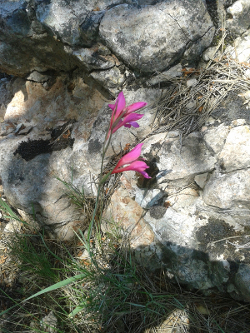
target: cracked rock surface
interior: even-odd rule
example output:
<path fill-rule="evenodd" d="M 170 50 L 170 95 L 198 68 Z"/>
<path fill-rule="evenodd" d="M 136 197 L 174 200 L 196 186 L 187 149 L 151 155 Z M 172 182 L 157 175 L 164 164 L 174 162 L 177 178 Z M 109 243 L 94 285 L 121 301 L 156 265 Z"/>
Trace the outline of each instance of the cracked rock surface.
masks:
<path fill-rule="evenodd" d="M 63 240 L 70 240 L 74 234 L 73 230 L 84 229 L 88 221 L 84 213 L 75 207 L 65 194 L 65 189 L 56 177 L 71 183 L 79 189 L 84 189 L 85 195 L 95 197 L 96 193 L 95 181 L 100 171 L 101 149 L 110 120 L 111 110 L 107 105 L 114 102 L 114 96 L 122 89 L 128 105 L 140 101 L 149 103 L 142 111 L 144 115 L 137 130 L 122 128 L 114 134 L 105 165 L 128 145 L 144 142 L 142 156 L 148 164 L 151 179 L 146 180 L 132 172 L 124 173 L 119 180 L 105 212 L 105 217 L 122 226 L 131 238 L 131 247 L 142 264 L 152 270 L 164 267 L 168 277 L 189 287 L 210 292 L 216 290 L 228 293 L 238 300 L 250 301 L 249 270 L 250 193 L 249 189 L 250 127 L 249 104 L 236 94 L 227 96 L 224 101 L 213 110 L 211 117 L 200 130 L 183 137 L 176 128 L 166 133 L 152 133 L 152 127 L 155 117 L 155 107 L 161 96 L 163 87 L 172 78 L 187 80 L 187 85 L 198 87 L 198 76 L 184 77 L 193 73 L 185 68 L 192 64 L 211 43 L 215 31 L 203 0 L 168 1 L 138 0 L 87 1 L 38 0 L 0 1 L 0 71 L 19 77 L 1 77 L 0 84 L 1 95 L 0 118 L 0 182 L 3 187 L 4 194 L 25 220 L 29 221 L 35 208 L 37 221 L 46 228 L 49 233 Z M 249 30 L 236 39 L 237 54 L 241 62 L 248 62 L 244 68 L 246 79 L 249 60 Z M 192 113 L 194 102 L 190 101 L 183 109 Z M 236 55 L 235 46 L 231 51 L 234 59 Z M 234 12 L 234 18 L 241 18 Z"/>

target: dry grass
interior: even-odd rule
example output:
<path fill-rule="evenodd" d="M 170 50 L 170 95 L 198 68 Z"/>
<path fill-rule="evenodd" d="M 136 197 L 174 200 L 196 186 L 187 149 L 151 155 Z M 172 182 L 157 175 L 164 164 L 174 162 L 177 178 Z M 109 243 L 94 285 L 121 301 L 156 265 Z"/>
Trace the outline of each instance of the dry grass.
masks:
<path fill-rule="evenodd" d="M 233 59 L 230 54 L 221 53 L 220 48 L 224 49 L 224 43 L 225 33 L 217 48 L 221 55 L 215 52 L 213 59 L 209 61 L 207 65 L 201 69 L 184 69 L 182 78 L 177 79 L 173 79 L 170 87 L 165 90 L 161 98 L 157 103 L 156 111 L 156 115 L 153 128 L 153 134 L 161 132 L 165 132 L 171 130 L 179 130 L 182 135 L 187 135 L 192 132 L 200 129 L 205 123 L 215 108 L 227 97 L 230 92 L 234 92 L 243 96 L 245 92 L 250 91 L 250 81 L 245 75 L 246 70 L 250 68 L 250 63 L 240 63 L 237 59 Z M 195 80 L 193 85 L 188 86 L 187 82 L 191 79 Z"/>
<path fill-rule="evenodd" d="M 18 234 L 9 247 L 11 251 L 10 255 L 13 259 L 12 263 L 19 266 L 21 279 L 10 289 L 2 289 L 2 301 L 10 300 L 8 307 L 19 302 L 20 306 L 1 316 L 2 331 L 10 333 L 25 332 L 47 332 L 41 325 L 41 320 L 52 311 L 58 320 L 57 325 L 53 332 L 72 332 L 95 333 L 99 332 L 120 333 L 155 333 L 212 333 L 250 333 L 250 305 L 235 301 L 217 292 L 209 296 L 205 296 L 198 292 L 191 292 L 180 286 L 170 283 L 164 271 L 151 273 L 134 260 L 132 252 L 129 247 L 129 239 L 124 238 L 118 228 L 111 225 L 109 229 L 113 231 L 91 239 L 91 256 L 85 248 L 81 233 L 73 244 L 68 248 L 63 244 L 47 238 L 42 233 L 30 234 L 24 225 L 22 234 Z M 85 275 L 81 279 L 42 295 L 26 302 L 20 303 L 26 298 L 40 290 L 79 274 Z"/>

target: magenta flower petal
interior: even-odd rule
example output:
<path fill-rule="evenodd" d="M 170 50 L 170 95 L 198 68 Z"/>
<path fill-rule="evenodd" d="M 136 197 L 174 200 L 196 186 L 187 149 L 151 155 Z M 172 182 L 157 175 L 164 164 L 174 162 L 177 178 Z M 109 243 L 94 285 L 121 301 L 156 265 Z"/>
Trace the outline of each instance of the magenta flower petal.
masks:
<path fill-rule="evenodd" d="M 127 113 L 126 113 L 127 115 L 130 114 L 130 113 L 140 109 L 141 108 L 142 108 L 148 104 L 144 102 L 136 102 L 138 103 L 131 104 L 131 105 L 127 107 Z"/>
<path fill-rule="evenodd" d="M 143 116 L 143 114 L 140 114 L 132 113 L 128 115 L 121 121 L 123 122 L 119 122 L 117 126 L 115 126 L 115 127 L 112 131 L 112 133 L 114 133 L 121 127 L 126 125 L 124 124 L 131 124 L 133 126 L 131 123 L 136 121 L 137 120 L 141 119 Z M 138 126 L 140 125 L 136 126 L 134 127 L 140 127 Z M 127 127 L 129 127 L 128 125 Z"/>
<path fill-rule="evenodd" d="M 108 104 L 108 105 L 113 111 L 115 109 L 115 105 L 117 104 Z"/>
<path fill-rule="evenodd" d="M 137 171 L 140 173 L 144 176 L 144 178 L 150 179 L 151 177 L 144 171 Z"/>
<path fill-rule="evenodd" d="M 141 148 L 143 144 L 142 142 L 141 144 L 139 144 L 128 153 L 121 158 L 118 163 L 116 167 L 114 168 L 116 169 L 123 166 L 127 164 L 129 164 L 133 162 L 138 159 L 141 153 Z"/>
<path fill-rule="evenodd" d="M 134 128 L 139 128 L 139 124 L 136 122 L 130 122 L 126 124 L 125 123 L 124 127 L 131 128 L 131 126 L 136 127 Z"/>
<path fill-rule="evenodd" d="M 113 110 L 115 110 L 116 108 L 115 119 L 116 120 L 125 108 L 126 107 L 126 103 L 125 98 L 123 92 L 120 92 L 118 96 L 115 104 L 109 104 L 108 106 Z"/>
<path fill-rule="evenodd" d="M 143 161 L 139 160 L 138 159 L 141 153 L 141 149 L 143 144 L 142 142 L 141 144 L 139 144 L 127 154 L 121 158 L 112 172 L 112 174 L 117 173 L 119 173 L 125 171 L 135 171 L 140 173 L 146 178 L 151 178 L 144 170 L 150 167 Z"/>
<path fill-rule="evenodd" d="M 148 168 L 150 167 L 143 161 L 138 160 L 140 161 L 135 161 L 128 165 L 117 170 L 117 171 L 121 172 L 122 171 L 127 171 L 131 170 L 134 171 L 138 171 L 138 172 L 143 170 L 143 171 Z"/>
<path fill-rule="evenodd" d="M 131 106 L 126 107 L 126 103 L 125 98 L 123 92 L 120 92 L 115 103 L 116 104 L 108 104 L 108 106 L 112 109 L 112 113 L 108 132 L 106 139 L 108 139 L 109 138 L 111 133 L 115 133 L 120 127 L 124 126 L 129 128 L 132 126 L 138 128 L 139 126 L 137 122 L 136 121 L 140 119 L 144 115 L 141 115 L 133 113 L 135 111 L 147 105 L 147 103 L 143 102 L 139 102 L 129 105 Z"/>
<path fill-rule="evenodd" d="M 141 173 L 145 178 L 151 178 L 144 170 L 150 167 L 144 162 L 142 161 L 135 161 L 133 162 L 127 166 L 120 168 L 115 168 L 112 173 L 119 173 L 125 171 L 133 171 Z"/>

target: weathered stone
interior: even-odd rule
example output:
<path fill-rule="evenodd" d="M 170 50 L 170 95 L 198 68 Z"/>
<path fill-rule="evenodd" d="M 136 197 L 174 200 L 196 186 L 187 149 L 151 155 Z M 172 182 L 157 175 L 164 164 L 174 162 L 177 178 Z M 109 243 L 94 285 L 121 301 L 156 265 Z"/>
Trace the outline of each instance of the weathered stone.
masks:
<path fill-rule="evenodd" d="M 57 330 L 57 319 L 53 312 L 54 311 L 50 311 L 50 313 L 46 316 L 40 320 L 40 325 L 42 329 L 49 333 L 55 333 Z"/>
<path fill-rule="evenodd" d="M 203 189 L 207 181 L 208 177 L 208 173 L 203 173 L 205 174 L 200 174 L 194 177 L 194 179 L 198 186 Z"/>
<path fill-rule="evenodd" d="M 111 91 L 115 95 L 118 93 L 122 86 L 125 81 L 125 76 L 118 67 L 114 67 L 110 69 L 105 71 L 92 71 L 90 75 L 93 78 L 103 86 Z"/>
<path fill-rule="evenodd" d="M 55 78 L 55 82 L 48 92 L 43 86 L 44 85 L 35 82 L 18 79 L 14 81 L 12 89 L 14 96 L 10 103 L 9 103 L 4 116 L 4 120 L 7 122 L 21 123 L 36 126 L 42 133 L 46 128 L 55 126 L 60 120 L 67 119 L 78 119 L 81 117 L 85 117 L 86 124 L 89 123 L 93 124 L 93 113 L 97 114 L 97 110 L 103 105 L 105 98 L 96 90 L 91 88 L 80 78 L 72 79 L 71 82 L 67 82 L 67 76 Z M 86 128 L 90 133 L 90 129 L 87 124 Z"/>
<path fill-rule="evenodd" d="M 229 172 L 250 167 L 250 131 L 249 126 L 240 126 L 231 129 L 228 135 L 224 146 L 219 156 L 221 160 L 221 167 L 227 172 Z"/>
<path fill-rule="evenodd" d="M 0 79 L 0 122 L 2 122 L 3 121 L 7 106 L 10 101 L 11 101 L 12 97 L 12 92 L 10 80 L 11 79 L 7 78 L 4 77 Z"/>
<path fill-rule="evenodd" d="M 204 51 L 202 56 L 203 60 L 207 62 L 208 61 L 215 58 L 217 56 L 221 54 L 220 49 L 219 51 L 217 46 L 213 46 L 208 48 Z"/>
<path fill-rule="evenodd" d="M 233 3 L 233 5 L 227 8 L 227 13 L 231 15 L 230 16 L 226 21 L 226 26 L 228 30 L 232 33 L 236 35 L 240 35 L 246 31 L 249 27 L 250 6 L 250 4 L 248 0 L 237 0 L 237 1 Z"/>
<path fill-rule="evenodd" d="M 50 78 L 51 80 L 51 76 L 37 72 L 38 71 L 34 71 L 27 77 L 27 81 L 28 80 L 36 82 L 43 83 L 49 80 Z"/>
<path fill-rule="evenodd" d="M 181 58 L 187 48 L 199 40 L 199 46 L 201 53 L 211 42 L 213 37 L 214 31 L 213 25 L 203 2 L 198 0 L 179 2 L 172 1 L 162 2 L 152 6 L 145 6 L 137 7 L 125 4 L 117 6 L 106 12 L 100 24 L 99 28 L 101 37 L 118 57 L 123 59 L 126 64 L 137 70 L 150 73 L 164 70 L 175 62 Z M 201 38 L 207 33 L 206 39 Z M 196 57 L 200 54 L 196 52 Z"/>
<path fill-rule="evenodd" d="M 80 26 L 81 32 L 80 30 L 80 35 L 82 43 L 87 46 L 92 46 L 93 43 L 97 40 L 99 29 L 99 25 L 102 18 L 105 12 L 106 11 L 93 11 L 88 13 L 83 22 Z"/>
<path fill-rule="evenodd" d="M 182 68 L 181 64 L 179 64 L 177 65 L 172 67 L 168 70 L 163 72 L 160 74 L 153 77 L 147 81 L 147 85 L 151 86 L 154 85 L 158 84 L 162 82 L 172 81 L 174 78 L 182 76 L 183 72 L 182 73 Z"/>
<path fill-rule="evenodd" d="M 155 151 L 155 156 L 157 156 L 157 166 L 159 169 L 159 173 L 157 177 L 160 187 L 166 186 L 166 180 L 183 179 L 198 174 L 207 172 L 213 170 L 216 162 L 215 158 L 206 147 L 201 135 L 197 133 L 191 134 L 182 141 L 182 146 L 180 143 L 179 137 L 174 138 L 170 138 L 165 134 L 154 136 L 146 140 L 144 148 L 144 153 L 146 157 L 149 152 Z"/>
<path fill-rule="evenodd" d="M 203 130 L 204 134 L 204 139 L 206 143 L 206 145 L 210 148 L 216 153 L 219 154 L 222 149 L 225 143 L 225 141 L 229 131 L 229 126 L 225 126 L 225 124 L 222 124 L 217 127 L 214 127 L 208 130 L 205 129 Z"/>
<path fill-rule="evenodd" d="M 18 79 L 14 83 L 14 91 L 17 91 L 5 114 L 6 121 L 5 126 L 10 119 L 15 123 L 9 127 L 19 135 L 20 126 L 27 126 L 32 123 L 33 129 L 24 136 L 10 134 L 0 141 L 0 172 L 9 201 L 18 208 L 31 214 L 34 206 L 39 222 L 49 226 L 52 231 L 61 239 L 68 239 L 79 226 L 84 227 L 85 216 L 72 205 L 65 194 L 66 188 L 55 178 L 58 177 L 66 181 L 72 181 L 77 188 L 84 188 L 85 195 L 92 196 L 96 194 L 96 187 L 93 180 L 100 173 L 101 157 L 101 151 L 110 120 L 111 110 L 107 105 L 101 109 L 105 99 L 99 92 L 87 86 L 80 78 L 74 79 L 69 83 L 67 79 L 58 78 L 48 93 L 40 83 Z M 137 129 L 123 129 L 114 135 L 114 144 L 107 153 L 108 157 L 120 152 L 121 147 L 125 146 L 128 142 L 133 144 L 135 138 L 132 133 Z M 137 92 L 125 92 L 128 105 L 141 99 L 150 102 L 158 95 L 150 89 L 140 89 Z M 76 122 L 70 123 L 70 127 L 66 127 L 61 137 L 66 136 L 69 140 L 73 140 L 73 145 L 57 147 L 57 138 L 51 138 L 55 128 L 61 128 L 68 124 L 63 119 L 74 116 Z M 139 134 L 142 139 L 148 132 L 155 113 L 150 110 L 145 118 L 144 127 Z M 23 154 L 21 147 L 26 142 Z M 46 127 L 51 126 L 51 131 Z M 74 113 L 69 112 L 74 109 Z M 45 118 L 46 122 L 41 121 Z M 38 105 L 37 109 L 34 105 Z"/>
<path fill-rule="evenodd" d="M 107 222 L 103 226 L 104 230 L 108 230 L 111 228 L 114 233 L 114 228 L 111 223 L 116 223 L 116 228 L 122 228 L 123 232 L 124 232 L 126 237 L 129 237 L 130 246 L 136 252 L 136 256 L 140 261 L 142 265 L 148 266 L 149 261 L 151 264 L 153 269 L 156 269 L 160 267 L 159 261 L 153 253 L 157 250 L 157 246 L 154 241 L 155 236 L 153 232 L 143 218 L 143 210 L 140 205 L 130 198 L 126 189 L 124 188 L 120 188 L 111 196 L 111 203 L 108 209 L 105 214 L 104 218 Z"/>
<path fill-rule="evenodd" d="M 80 61 L 82 61 L 84 66 L 86 66 L 87 70 L 98 69 L 109 69 L 115 66 L 115 60 L 111 57 L 113 56 L 104 56 L 100 54 L 98 54 L 98 45 L 97 47 L 89 48 L 83 48 L 73 52 L 72 54 L 76 56 Z"/>
<path fill-rule="evenodd" d="M 248 62 L 249 64 L 250 60 L 250 30 L 248 30 L 240 37 L 236 38 L 234 42 L 234 46 L 228 46 L 225 51 L 228 55 L 234 59 L 236 59 L 241 63 Z"/>
<path fill-rule="evenodd" d="M 249 169 L 244 170 L 237 170 L 237 172 L 232 172 L 228 174 L 214 173 L 209 180 L 204 189 L 203 195 L 203 199 L 206 204 L 215 207 L 226 210 L 226 209 L 230 209 L 234 216 L 239 214 L 239 219 L 241 216 L 241 223 L 247 225 L 249 224 L 250 204 L 249 205 L 250 195 L 250 181 L 249 177 L 250 173 Z"/>
<path fill-rule="evenodd" d="M 250 266 L 242 264 L 240 265 L 235 277 L 235 282 L 237 289 L 238 287 L 238 293 L 240 290 L 240 293 L 244 293 L 244 297 L 246 301 L 250 302 Z"/>
<path fill-rule="evenodd" d="M 141 190 L 137 191 L 136 195 L 135 200 L 142 208 L 149 208 L 158 204 L 161 200 L 164 197 L 165 193 L 157 189 L 153 189 L 152 191 L 145 190 L 143 191 Z"/>
<path fill-rule="evenodd" d="M 76 66 L 68 54 L 63 50 L 63 44 L 56 40 L 37 19 L 31 3 L 21 0 L 16 2 L 8 1 L 1 2 L 0 7 L 1 27 L 0 31 L 1 41 L 0 53 L 1 65 L 0 67 L 3 72 L 15 75 L 24 76 L 35 70 L 43 72 L 49 69 L 62 70 L 66 71 L 70 70 Z"/>

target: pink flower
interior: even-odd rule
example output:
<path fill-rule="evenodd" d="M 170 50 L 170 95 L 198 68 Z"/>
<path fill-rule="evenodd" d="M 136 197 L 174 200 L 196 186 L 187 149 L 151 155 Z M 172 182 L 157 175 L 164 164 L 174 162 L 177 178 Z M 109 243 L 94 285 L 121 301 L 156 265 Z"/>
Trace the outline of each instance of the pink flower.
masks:
<path fill-rule="evenodd" d="M 121 127 L 123 126 L 131 128 L 130 127 L 132 126 L 138 128 L 139 126 L 137 122 L 136 121 L 142 118 L 144 114 L 138 114 L 133 112 L 147 105 L 147 103 L 143 102 L 139 102 L 129 105 L 131 106 L 126 107 L 126 103 L 125 98 L 123 92 L 120 92 L 115 103 L 116 104 L 111 104 L 107 105 L 112 109 L 112 113 L 108 135 L 109 138 L 111 132 L 114 133 Z"/>
<path fill-rule="evenodd" d="M 145 178 L 151 178 L 144 170 L 150 167 L 143 161 L 139 160 L 138 159 L 141 153 L 141 148 L 143 144 L 142 142 L 141 144 L 139 144 L 133 149 L 128 153 L 121 158 L 114 169 L 111 173 L 111 174 L 118 173 L 131 170 L 134 171 L 141 173 Z"/>

